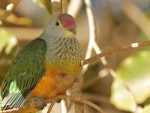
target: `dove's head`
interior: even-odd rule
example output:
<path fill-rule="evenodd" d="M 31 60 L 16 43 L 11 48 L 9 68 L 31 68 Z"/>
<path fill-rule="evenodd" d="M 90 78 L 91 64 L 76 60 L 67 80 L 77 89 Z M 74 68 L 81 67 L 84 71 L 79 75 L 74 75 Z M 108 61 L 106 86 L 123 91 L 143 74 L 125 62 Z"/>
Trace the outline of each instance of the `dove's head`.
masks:
<path fill-rule="evenodd" d="M 54 36 L 63 37 L 69 38 L 70 37 L 74 37 L 75 33 L 76 35 L 76 31 L 75 29 L 76 25 L 75 21 L 71 15 L 67 14 L 58 14 L 52 17 L 52 18 L 46 26 L 45 28 L 45 32 L 46 34 Z"/>

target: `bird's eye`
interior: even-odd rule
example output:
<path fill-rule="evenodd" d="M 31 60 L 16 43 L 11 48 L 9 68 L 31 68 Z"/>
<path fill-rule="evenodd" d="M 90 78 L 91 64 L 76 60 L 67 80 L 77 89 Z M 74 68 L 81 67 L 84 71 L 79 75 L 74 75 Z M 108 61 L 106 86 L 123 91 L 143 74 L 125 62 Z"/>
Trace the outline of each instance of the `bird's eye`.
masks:
<path fill-rule="evenodd" d="M 59 26 L 59 22 L 56 22 L 55 25 L 58 26 Z"/>

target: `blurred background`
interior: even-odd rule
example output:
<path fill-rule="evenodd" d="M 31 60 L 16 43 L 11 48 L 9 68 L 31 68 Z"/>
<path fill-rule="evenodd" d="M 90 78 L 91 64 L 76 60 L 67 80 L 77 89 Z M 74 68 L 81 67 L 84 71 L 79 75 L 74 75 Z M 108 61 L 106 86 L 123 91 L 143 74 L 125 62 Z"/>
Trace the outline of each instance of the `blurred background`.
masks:
<path fill-rule="evenodd" d="M 150 113 L 149 97 L 150 95 L 150 56 L 149 47 L 138 49 L 132 49 L 127 51 L 123 51 L 112 55 L 106 56 L 106 59 L 109 65 L 116 73 L 118 78 L 126 84 L 126 85 L 111 76 L 106 66 L 102 65 L 101 61 L 91 63 L 84 76 L 84 80 L 82 90 L 83 97 L 96 104 L 102 108 L 106 113 Z M 96 41 L 101 50 L 105 51 L 125 45 L 128 45 L 135 42 L 149 41 L 150 37 L 150 23 L 149 19 L 150 13 L 150 4 L 149 0 L 91 0 L 93 13 L 96 24 Z M 20 48 L 28 42 L 39 36 L 42 32 L 44 26 L 51 17 L 48 9 L 46 5 L 43 6 L 42 0 L 0 0 L 0 84 L 3 79 L 13 59 Z M 84 1 L 80 0 L 79 4 L 75 4 L 70 7 L 73 8 L 79 7 L 79 11 L 77 13 L 75 17 L 77 24 L 77 34 L 76 36 L 81 46 L 83 53 L 83 59 L 85 55 L 89 41 L 89 24 L 86 9 L 86 5 Z M 97 111 L 90 107 L 85 105 L 85 113 L 96 113 Z M 53 108 L 53 113 L 61 113 L 62 110 L 58 111 L 59 103 Z M 15 6 L 11 12 L 7 6 L 11 3 L 15 4 Z M 92 56 L 96 55 L 94 50 Z M 68 113 L 75 113 L 72 110 Z M 129 90 L 125 87 L 127 86 L 131 89 Z M 5 10 L 8 8 L 8 11 Z"/>

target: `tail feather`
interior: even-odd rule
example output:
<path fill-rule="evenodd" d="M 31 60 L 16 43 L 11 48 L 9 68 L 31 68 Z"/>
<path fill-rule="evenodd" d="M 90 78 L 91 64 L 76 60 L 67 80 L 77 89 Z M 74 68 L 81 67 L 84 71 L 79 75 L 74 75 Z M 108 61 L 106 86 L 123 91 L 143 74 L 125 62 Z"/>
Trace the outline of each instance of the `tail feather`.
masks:
<path fill-rule="evenodd" d="M 20 108 L 23 103 L 24 103 L 25 99 L 21 93 L 15 94 L 15 95 L 11 93 L 9 95 L 2 100 L 1 104 L 1 108 L 2 110 L 6 110 L 16 108 Z"/>

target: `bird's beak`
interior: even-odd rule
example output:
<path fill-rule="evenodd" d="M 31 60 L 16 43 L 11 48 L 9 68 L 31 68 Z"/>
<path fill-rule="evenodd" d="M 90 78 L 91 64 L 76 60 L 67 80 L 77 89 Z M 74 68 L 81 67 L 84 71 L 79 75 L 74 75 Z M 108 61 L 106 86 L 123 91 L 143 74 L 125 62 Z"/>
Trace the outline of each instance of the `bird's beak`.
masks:
<path fill-rule="evenodd" d="M 74 27 L 69 27 L 66 29 L 74 34 L 76 34 L 76 31 Z"/>
<path fill-rule="evenodd" d="M 65 33 L 65 37 L 74 37 L 74 36 L 76 33 L 76 31 L 74 27 L 68 27 L 67 29 L 66 27 Z"/>

